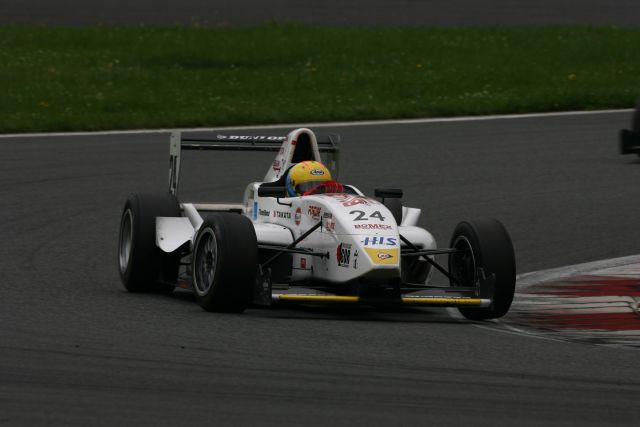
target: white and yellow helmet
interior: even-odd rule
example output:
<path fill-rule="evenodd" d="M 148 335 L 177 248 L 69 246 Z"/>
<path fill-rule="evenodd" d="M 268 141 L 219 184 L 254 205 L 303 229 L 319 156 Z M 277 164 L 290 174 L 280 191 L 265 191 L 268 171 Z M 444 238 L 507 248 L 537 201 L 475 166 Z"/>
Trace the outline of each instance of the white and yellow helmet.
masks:
<path fill-rule="evenodd" d="M 303 161 L 293 166 L 289 171 L 286 181 L 287 194 L 291 197 L 299 196 L 308 191 L 325 182 L 333 180 L 332 179 L 330 171 L 322 163 L 315 161 Z"/>

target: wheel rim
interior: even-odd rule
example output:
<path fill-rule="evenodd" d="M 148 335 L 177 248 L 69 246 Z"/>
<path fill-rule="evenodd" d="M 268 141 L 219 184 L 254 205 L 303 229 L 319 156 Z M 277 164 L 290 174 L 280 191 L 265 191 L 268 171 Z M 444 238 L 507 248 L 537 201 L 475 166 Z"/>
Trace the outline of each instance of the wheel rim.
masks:
<path fill-rule="evenodd" d="M 203 296 L 209 292 L 213 286 L 215 278 L 217 259 L 217 243 L 215 235 L 211 228 L 208 228 L 203 231 L 198 239 L 195 251 L 194 278 L 194 287 L 197 294 Z"/>
<path fill-rule="evenodd" d="M 121 225 L 119 243 L 119 260 L 120 272 L 124 275 L 128 268 L 130 262 L 133 237 L 133 218 L 131 210 L 127 209 L 122 218 Z"/>
<path fill-rule="evenodd" d="M 458 236 L 454 241 L 452 248 L 464 251 L 462 252 L 452 254 L 450 258 L 450 274 L 458 284 L 460 286 L 475 286 L 477 282 L 476 277 L 477 269 L 472 247 L 468 239 L 464 236 Z"/>

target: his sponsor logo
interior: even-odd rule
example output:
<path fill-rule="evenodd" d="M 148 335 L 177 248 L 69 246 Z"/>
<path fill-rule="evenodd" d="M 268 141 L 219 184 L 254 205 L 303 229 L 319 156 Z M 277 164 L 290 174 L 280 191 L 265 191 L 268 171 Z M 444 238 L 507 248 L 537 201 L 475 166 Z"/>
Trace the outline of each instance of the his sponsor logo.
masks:
<path fill-rule="evenodd" d="M 299 225 L 301 221 L 301 215 L 302 217 L 301 209 L 299 208 L 297 208 L 295 212 L 295 215 L 294 220 L 296 225 Z"/>
<path fill-rule="evenodd" d="M 322 176 L 326 173 L 321 169 L 314 169 L 310 171 L 310 174 L 313 176 Z"/>
<path fill-rule="evenodd" d="M 324 218 L 332 218 L 332 213 L 328 212 L 325 212 L 323 215 Z"/>
<path fill-rule="evenodd" d="M 257 217 L 258 203 L 255 201 L 254 200 L 252 208 L 250 208 L 250 214 L 252 218 L 254 221 L 257 220 Z"/>
<path fill-rule="evenodd" d="M 389 230 L 393 228 L 391 225 L 374 223 L 365 223 L 361 224 L 354 224 L 355 229 L 372 229 L 385 230 Z"/>
<path fill-rule="evenodd" d="M 278 218 L 291 219 L 291 212 L 279 211 L 273 211 L 273 217 Z"/>
<path fill-rule="evenodd" d="M 397 264 L 399 259 L 398 255 L 399 253 L 397 248 L 391 249 L 382 249 L 364 248 L 370 258 L 374 264 L 379 264 L 392 265 Z"/>
<path fill-rule="evenodd" d="M 312 205 L 309 205 L 308 208 L 308 215 L 312 217 L 315 220 L 319 219 L 321 212 L 321 207 L 316 206 Z"/>
<path fill-rule="evenodd" d="M 331 232 L 335 231 L 335 222 L 331 219 L 326 219 L 325 222 L 325 228 L 326 230 Z"/>
<path fill-rule="evenodd" d="M 392 246 L 397 246 L 398 242 L 396 237 L 376 236 L 367 236 L 360 242 L 365 246 L 373 246 L 377 245 Z"/>
<path fill-rule="evenodd" d="M 354 253 L 354 260 L 353 265 L 356 270 L 358 269 L 358 263 L 359 251 L 356 249 Z"/>
<path fill-rule="evenodd" d="M 370 205 L 376 203 L 362 196 L 346 194 L 339 193 L 337 194 L 327 194 L 327 196 L 334 198 L 344 206 L 349 207 L 357 205 Z"/>
<path fill-rule="evenodd" d="M 273 161 L 272 166 L 273 170 L 278 171 L 281 169 L 281 164 L 279 160 L 277 159 Z"/>
<path fill-rule="evenodd" d="M 337 248 L 336 253 L 337 258 L 338 266 L 345 267 L 349 267 L 350 263 L 351 249 L 351 244 L 340 243 Z"/>
<path fill-rule="evenodd" d="M 283 136 L 265 136 L 261 135 L 257 136 L 243 135 L 226 135 L 218 134 L 216 139 L 229 140 L 243 140 L 262 141 L 260 140 L 269 141 L 282 141 L 287 138 Z"/>
<path fill-rule="evenodd" d="M 259 209 L 258 213 L 259 213 L 260 216 L 264 216 L 269 217 L 270 215 L 270 211 L 268 210 L 263 209 Z"/>

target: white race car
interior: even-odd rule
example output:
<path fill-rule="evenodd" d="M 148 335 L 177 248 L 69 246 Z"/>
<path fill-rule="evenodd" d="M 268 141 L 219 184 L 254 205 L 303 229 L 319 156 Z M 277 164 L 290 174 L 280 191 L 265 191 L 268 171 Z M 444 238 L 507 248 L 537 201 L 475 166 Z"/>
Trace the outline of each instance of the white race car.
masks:
<path fill-rule="evenodd" d="M 342 191 L 291 197 L 284 191 L 287 172 L 292 165 L 305 161 L 324 161 L 335 178 L 338 173 L 338 138 L 319 141 L 310 129 L 302 128 L 291 131 L 286 137 L 219 135 L 212 139 L 186 138 L 179 131 L 171 134 L 169 191 L 161 194 L 130 194 L 122 214 L 119 242 L 119 269 L 124 286 L 131 292 L 157 291 L 170 293 L 176 286 L 192 289 L 199 304 L 208 311 L 241 312 L 251 304 L 268 305 L 279 302 L 361 304 L 377 306 L 419 305 L 424 306 L 455 306 L 469 319 L 497 318 L 507 313 L 512 302 L 515 285 L 515 257 L 510 237 L 501 223 L 493 219 L 463 222 L 456 226 L 448 248 L 437 248 L 434 236 L 417 224 L 421 210 L 402 206 L 400 189 L 376 189 L 374 198 L 368 197 L 353 186 L 343 184 Z M 242 204 L 199 204 L 179 202 L 177 194 L 182 150 L 273 151 L 277 153 L 263 181 L 247 185 Z M 441 272 L 444 284 L 436 285 L 431 277 L 434 270 Z M 437 262 L 436 255 L 446 255 L 448 269 Z"/>

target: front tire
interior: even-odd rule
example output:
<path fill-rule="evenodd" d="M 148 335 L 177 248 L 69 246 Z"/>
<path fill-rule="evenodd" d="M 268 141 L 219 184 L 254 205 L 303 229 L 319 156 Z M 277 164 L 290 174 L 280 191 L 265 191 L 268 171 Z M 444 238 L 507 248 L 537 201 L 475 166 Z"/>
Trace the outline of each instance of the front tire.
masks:
<path fill-rule="evenodd" d="M 503 317 L 508 311 L 511 305 L 515 291 L 516 271 L 514 249 L 509 235 L 503 224 L 493 218 L 469 222 L 461 222 L 455 229 L 449 247 L 466 251 L 462 253 L 454 253 L 449 256 L 449 271 L 455 282 L 451 282 L 452 287 L 456 284 L 467 287 L 480 287 L 479 293 L 482 298 L 489 298 L 493 301 L 489 307 L 479 308 L 459 307 L 459 311 L 465 317 L 472 320 L 479 320 Z M 491 275 L 495 275 L 492 282 Z M 483 273 L 484 277 L 479 277 Z"/>
<path fill-rule="evenodd" d="M 242 215 L 227 213 L 216 213 L 206 218 L 197 233 L 192 258 L 192 274 L 193 286 L 197 302 L 207 311 L 220 312 L 243 312 L 251 302 L 258 264 L 258 253 L 257 240 L 254 227 L 250 220 Z"/>
<path fill-rule="evenodd" d="M 172 253 L 166 253 L 156 246 L 156 217 L 180 217 L 179 203 L 174 195 L 168 193 L 164 194 L 140 194 L 132 193 L 126 201 L 121 219 L 119 239 L 119 269 L 122 282 L 125 288 L 130 292 L 150 292 L 171 293 L 177 280 L 180 259 L 179 249 Z"/>

